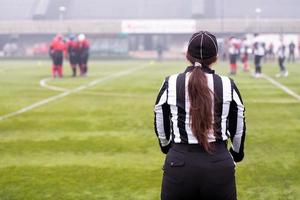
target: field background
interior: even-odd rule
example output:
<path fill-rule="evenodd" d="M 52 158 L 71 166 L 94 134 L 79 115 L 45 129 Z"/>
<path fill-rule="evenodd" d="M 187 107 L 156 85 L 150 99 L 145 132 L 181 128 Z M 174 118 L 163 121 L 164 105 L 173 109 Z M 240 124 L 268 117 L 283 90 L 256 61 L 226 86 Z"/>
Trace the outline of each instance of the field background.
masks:
<path fill-rule="evenodd" d="M 186 63 L 178 61 L 157 62 L 153 61 L 92 61 L 88 77 L 71 78 L 69 67 L 65 66 L 66 78 L 47 81 L 49 85 L 72 89 L 109 76 L 111 76 L 95 85 L 14 117 L 0 121 L 0 200 L 61 200 L 94 200 L 158 200 L 159 196 L 164 156 L 160 151 L 153 129 L 153 107 L 158 90 L 164 77 L 184 70 Z M 300 102 L 264 79 L 254 79 L 251 75 L 240 70 L 234 78 L 242 94 L 246 107 L 247 133 L 244 161 L 238 164 L 236 169 L 238 196 L 240 200 L 300 200 Z M 50 61 L 30 61 L 26 60 L 16 61 L 2 60 L 0 64 L 0 116 L 11 113 L 62 92 L 49 90 L 38 85 L 41 80 L 50 76 Z M 265 63 L 263 71 L 267 74 L 294 91 L 300 95 L 300 64 L 286 64 L 291 75 L 287 78 L 275 79 L 274 77 L 278 70 L 277 63 Z M 227 74 L 229 64 L 220 62 L 215 70 L 222 74 Z M 129 73 L 118 76 L 110 75 L 125 71 Z M 136 71 L 126 71 L 133 68 L 141 68 Z"/>

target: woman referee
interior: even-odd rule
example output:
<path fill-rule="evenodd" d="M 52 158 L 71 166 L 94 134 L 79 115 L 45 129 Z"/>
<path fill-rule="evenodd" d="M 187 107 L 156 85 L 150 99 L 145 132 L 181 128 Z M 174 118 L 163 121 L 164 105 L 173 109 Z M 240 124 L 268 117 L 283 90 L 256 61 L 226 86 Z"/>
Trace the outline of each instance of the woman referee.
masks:
<path fill-rule="evenodd" d="M 162 152 L 167 154 L 163 169 L 164 171 L 162 183 L 161 196 L 161 200 L 236 200 L 235 172 L 235 162 L 241 161 L 244 156 L 245 124 L 244 111 L 245 111 L 240 94 L 234 82 L 227 77 L 217 75 L 211 68 L 213 64 L 217 61 L 218 48 L 215 36 L 208 32 L 200 32 L 194 34 L 190 40 L 186 57 L 192 66 L 188 67 L 184 72 L 167 77 L 164 82 L 156 100 L 154 125 Z M 228 152 L 227 145 L 227 140 L 230 138 L 232 145 Z"/>

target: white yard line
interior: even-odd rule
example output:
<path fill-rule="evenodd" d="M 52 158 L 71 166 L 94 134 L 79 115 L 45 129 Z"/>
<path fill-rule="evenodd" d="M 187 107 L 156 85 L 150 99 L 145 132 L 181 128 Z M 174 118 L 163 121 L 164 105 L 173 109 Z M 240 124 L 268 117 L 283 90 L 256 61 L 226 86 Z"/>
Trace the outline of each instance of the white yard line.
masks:
<path fill-rule="evenodd" d="M 67 89 L 55 86 L 49 85 L 48 86 L 47 81 L 51 80 L 53 78 L 44 78 L 46 79 L 42 79 L 40 82 L 40 86 L 51 90 L 57 91 L 61 91 L 63 92 L 68 91 Z"/>
<path fill-rule="evenodd" d="M 262 74 L 262 77 L 270 82 L 277 87 L 281 89 L 285 92 L 291 96 L 295 98 L 299 101 L 300 101 L 300 95 L 299 95 L 285 86 L 278 82 L 273 79 L 267 75 L 266 74 Z"/>
<path fill-rule="evenodd" d="M 76 93 L 78 92 L 94 86 L 100 83 L 116 78 L 128 75 L 134 72 L 145 68 L 149 66 L 150 65 L 145 65 L 147 66 L 138 67 L 127 70 L 126 70 L 109 75 L 105 77 L 100 78 L 90 82 L 91 83 L 85 84 L 74 89 L 69 90 L 59 94 L 45 99 L 37 102 L 21 109 L 14 112 L 10 113 L 0 116 L 0 121 L 22 114 L 38 107 L 40 107 L 49 103 L 55 101 L 71 94 Z"/>

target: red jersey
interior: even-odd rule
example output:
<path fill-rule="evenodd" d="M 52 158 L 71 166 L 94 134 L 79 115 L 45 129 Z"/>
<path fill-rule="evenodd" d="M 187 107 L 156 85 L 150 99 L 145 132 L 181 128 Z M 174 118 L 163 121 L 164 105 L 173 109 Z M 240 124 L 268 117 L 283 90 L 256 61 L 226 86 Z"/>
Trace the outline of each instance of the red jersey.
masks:
<path fill-rule="evenodd" d="M 80 49 L 89 49 L 90 45 L 89 41 L 86 39 L 85 39 L 81 41 L 78 41 L 78 45 Z"/>
<path fill-rule="evenodd" d="M 66 49 L 66 45 L 62 39 L 63 38 L 57 37 L 55 37 L 52 41 L 50 45 L 50 49 L 54 51 L 65 51 Z"/>
<path fill-rule="evenodd" d="M 79 45 L 78 41 L 73 40 L 69 40 L 67 43 L 67 47 L 68 53 L 74 52 L 78 51 L 79 47 Z"/>
<path fill-rule="evenodd" d="M 79 47 L 79 45 L 77 41 L 73 40 L 69 40 L 67 44 L 68 47 L 73 48 L 75 49 Z"/>

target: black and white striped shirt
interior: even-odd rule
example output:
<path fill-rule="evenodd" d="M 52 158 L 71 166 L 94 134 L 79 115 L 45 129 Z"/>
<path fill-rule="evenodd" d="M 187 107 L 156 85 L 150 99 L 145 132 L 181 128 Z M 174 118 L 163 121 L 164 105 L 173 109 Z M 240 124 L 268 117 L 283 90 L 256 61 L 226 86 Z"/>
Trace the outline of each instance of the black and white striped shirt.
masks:
<path fill-rule="evenodd" d="M 184 73 L 176 74 L 170 76 L 166 78 L 159 92 L 156 102 L 154 111 L 155 117 L 154 121 L 155 131 L 158 138 L 160 146 L 163 152 L 166 154 L 173 143 L 198 144 L 197 138 L 193 135 L 190 125 L 189 112 L 190 107 L 188 91 L 188 84 L 190 73 L 194 67 L 191 66 L 186 69 Z M 213 107 L 213 118 L 214 130 L 211 130 L 208 139 L 209 142 L 213 142 L 219 140 L 225 141 L 229 138 L 232 143 L 231 152 L 236 161 L 243 159 L 243 152 L 245 136 L 245 118 L 244 113 L 245 109 L 239 92 L 233 80 L 227 77 L 215 74 L 214 71 L 207 67 L 202 68 L 206 75 L 209 89 L 212 91 Z"/>

